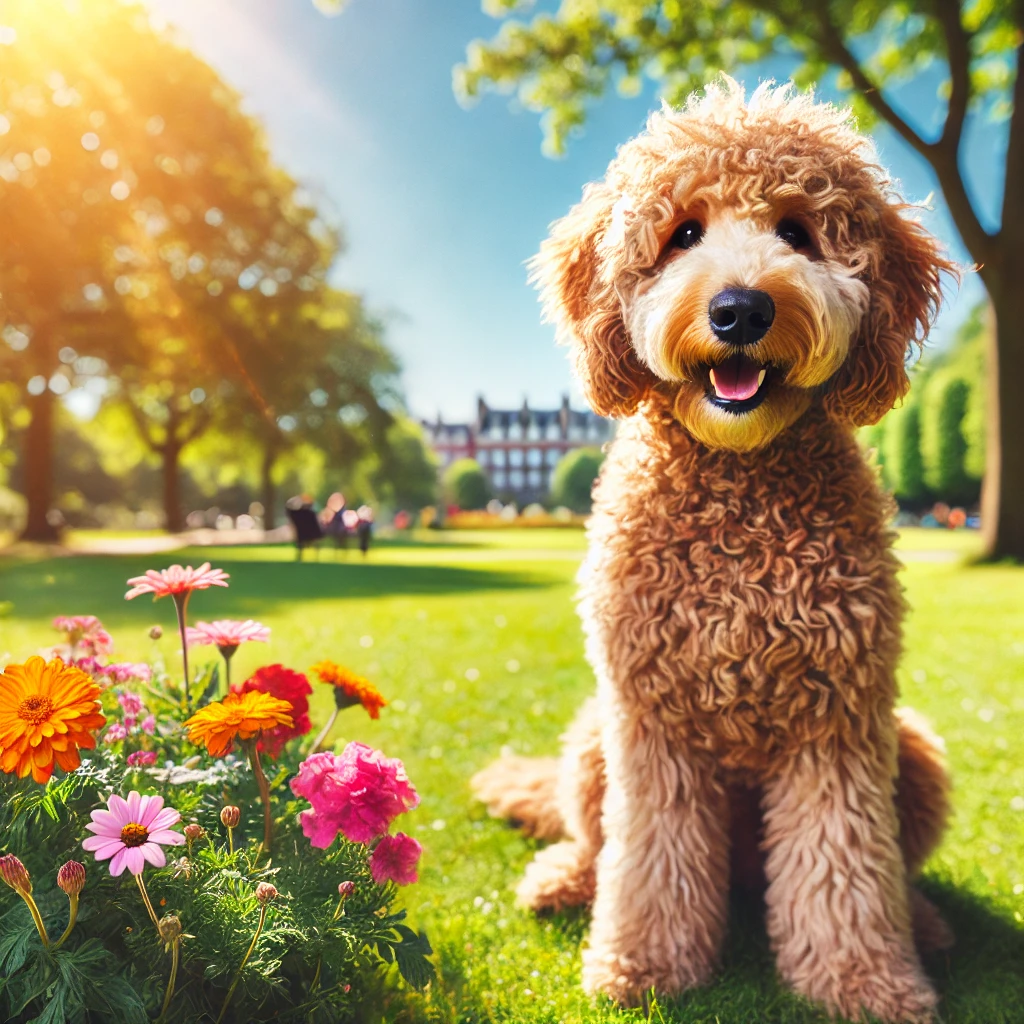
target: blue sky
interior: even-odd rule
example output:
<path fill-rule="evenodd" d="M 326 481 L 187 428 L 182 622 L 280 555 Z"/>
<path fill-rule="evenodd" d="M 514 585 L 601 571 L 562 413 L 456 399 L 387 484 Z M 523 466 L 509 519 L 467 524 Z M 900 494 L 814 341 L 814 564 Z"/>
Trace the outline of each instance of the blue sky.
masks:
<path fill-rule="evenodd" d="M 638 131 L 657 100 L 652 88 L 632 101 L 611 96 L 594 109 L 584 136 L 574 142 L 563 161 L 542 156 L 539 117 L 493 95 L 467 111 L 454 100 L 450 74 L 471 39 L 492 36 L 498 23 L 482 14 L 478 0 L 353 0 L 339 17 L 324 18 L 309 0 L 148 0 L 153 9 L 179 27 L 186 41 L 246 97 L 246 108 L 264 122 L 276 160 L 306 184 L 343 228 L 348 246 L 336 269 L 337 284 L 362 292 L 387 323 L 389 342 L 402 361 L 404 390 L 413 413 L 461 420 L 472 416 L 478 392 L 493 405 L 554 405 L 566 391 L 579 403 L 563 351 L 555 347 L 550 327 L 541 324 L 535 295 L 526 284 L 523 262 L 535 252 L 548 224 L 578 200 L 583 183 L 601 176 L 617 146 Z M 1002 134 L 988 125 L 976 125 L 965 149 L 984 205 L 994 217 L 999 192 L 992 171 Z M 879 133 L 880 151 L 911 199 L 922 200 L 936 186 L 919 161 L 890 132 Z M 904 89 L 897 98 L 924 124 L 932 119 L 934 81 Z M 936 335 L 939 344 L 982 291 L 972 279 L 945 313 Z M 938 198 L 931 225 L 966 260 Z M 737 75 L 752 87 L 758 74 Z M 782 64 L 768 70 L 785 77 Z"/>

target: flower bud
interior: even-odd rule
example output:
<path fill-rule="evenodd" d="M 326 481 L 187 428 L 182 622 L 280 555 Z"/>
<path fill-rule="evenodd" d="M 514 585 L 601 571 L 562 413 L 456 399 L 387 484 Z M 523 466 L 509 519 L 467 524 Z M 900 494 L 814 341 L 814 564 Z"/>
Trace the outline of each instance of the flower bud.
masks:
<path fill-rule="evenodd" d="M 279 894 L 275 886 L 267 882 L 262 882 L 257 885 L 255 893 L 256 899 L 261 905 L 265 905 L 276 898 Z"/>
<path fill-rule="evenodd" d="M 223 807 L 220 813 L 220 819 L 223 825 L 228 828 L 233 828 L 237 827 L 240 821 L 240 809 L 236 806 L 228 805 Z"/>
<path fill-rule="evenodd" d="M 163 635 L 163 631 L 161 625 L 153 625 L 148 632 L 149 637 L 153 640 L 159 640 Z"/>
<path fill-rule="evenodd" d="M 188 858 L 183 856 L 174 862 L 173 867 L 173 878 L 185 877 L 187 879 L 191 877 L 193 870 L 192 862 Z"/>
<path fill-rule="evenodd" d="M 157 926 L 160 938 L 165 945 L 169 946 L 181 936 L 183 929 L 179 918 L 175 915 L 169 914 L 160 919 Z"/>
<path fill-rule="evenodd" d="M 338 884 L 338 889 L 339 895 L 345 900 L 355 892 L 356 886 L 354 882 L 346 880 Z"/>
<path fill-rule="evenodd" d="M 84 887 L 86 879 L 86 872 L 83 864 L 72 860 L 65 863 L 59 870 L 57 876 L 57 885 L 70 897 L 79 895 Z"/>
<path fill-rule="evenodd" d="M 191 843 L 201 839 L 206 835 L 206 829 L 194 822 L 186 825 L 183 831 L 187 841 Z"/>
<path fill-rule="evenodd" d="M 31 879 L 28 871 L 18 857 L 12 854 L 0 856 L 0 877 L 8 885 L 20 893 L 32 893 Z"/>

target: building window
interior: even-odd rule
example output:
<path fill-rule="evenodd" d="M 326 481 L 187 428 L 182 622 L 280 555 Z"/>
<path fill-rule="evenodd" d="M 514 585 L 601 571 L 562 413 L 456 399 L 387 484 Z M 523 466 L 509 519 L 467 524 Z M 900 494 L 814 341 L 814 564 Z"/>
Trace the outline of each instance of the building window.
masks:
<path fill-rule="evenodd" d="M 530 469 L 528 476 L 528 482 L 530 487 L 535 488 L 539 488 L 541 485 L 541 472 L 537 469 Z"/>
<path fill-rule="evenodd" d="M 498 489 L 506 487 L 506 472 L 502 469 L 493 470 L 492 477 L 493 486 Z"/>
<path fill-rule="evenodd" d="M 532 448 L 527 451 L 527 465 L 532 467 L 542 465 L 543 453 L 539 448 Z"/>
<path fill-rule="evenodd" d="M 546 461 L 548 466 L 553 467 L 559 462 L 562 454 L 559 450 L 552 448 L 547 451 Z"/>
<path fill-rule="evenodd" d="M 509 449 L 508 456 L 508 464 L 513 467 L 521 467 L 523 464 L 523 451 L 517 448 Z"/>
<path fill-rule="evenodd" d="M 496 448 L 491 451 L 491 466 L 502 466 L 506 465 L 505 450 Z"/>
<path fill-rule="evenodd" d="M 520 469 L 513 469 L 508 474 L 510 486 L 515 489 L 523 488 L 524 478 L 524 472 Z"/>

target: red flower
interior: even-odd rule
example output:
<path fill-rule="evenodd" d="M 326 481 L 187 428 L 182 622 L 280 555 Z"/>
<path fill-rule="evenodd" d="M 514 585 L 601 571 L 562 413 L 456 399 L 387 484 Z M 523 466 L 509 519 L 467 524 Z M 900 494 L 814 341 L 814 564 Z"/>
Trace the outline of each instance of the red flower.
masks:
<path fill-rule="evenodd" d="M 232 691 L 239 694 L 251 691 L 263 692 L 291 704 L 292 727 L 280 725 L 272 729 L 264 731 L 258 745 L 258 749 L 276 759 L 285 743 L 294 738 L 308 733 L 313 728 L 309 716 L 308 695 L 312 693 L 312 687 L 304 674 L 291 670 L 279 663 L 259 668 L 248 680 L 232 686 Z"/>

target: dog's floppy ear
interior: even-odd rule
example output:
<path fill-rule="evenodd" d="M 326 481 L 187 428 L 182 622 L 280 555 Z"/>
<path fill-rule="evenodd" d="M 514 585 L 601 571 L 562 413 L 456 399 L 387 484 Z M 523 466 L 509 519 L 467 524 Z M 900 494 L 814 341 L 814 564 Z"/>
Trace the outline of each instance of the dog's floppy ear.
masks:
<path fill-rule="evenodd" d="M 944 271 L 958 277 L 957 267 L 945 258 L 937 240 L 905 212 L 912 208 L 906 204 L 881 201 L 866 212 L 867 230 L 872 237 L 862 249 L 863 277 L 869 289 L 869 304 L 848 356 L 824 400 L 825 409 L 835 417 L 857 426 L 874 424 L 910 390 L 905 364 L 915 345 L 921 346 L 941 303 L 941 276 Z"/>
<path fill-rule="evenodd" d="M 621 306 L 603 261 L 615 258 L 612 233 L 616 198 L 603 184 L 587 187 L 582 200 L 563 218 L 553 224 L 550 235 L 530 264 L 531 280 L 539 286 L 546 319 L 557 326 L 559 339 L 570 346 L 575 369 L 588 402 L 598 414 L 614 417 L 631 416 L 646 393 L 651 375 L 642 367 L 628 339 L 622 317 Z"/>

